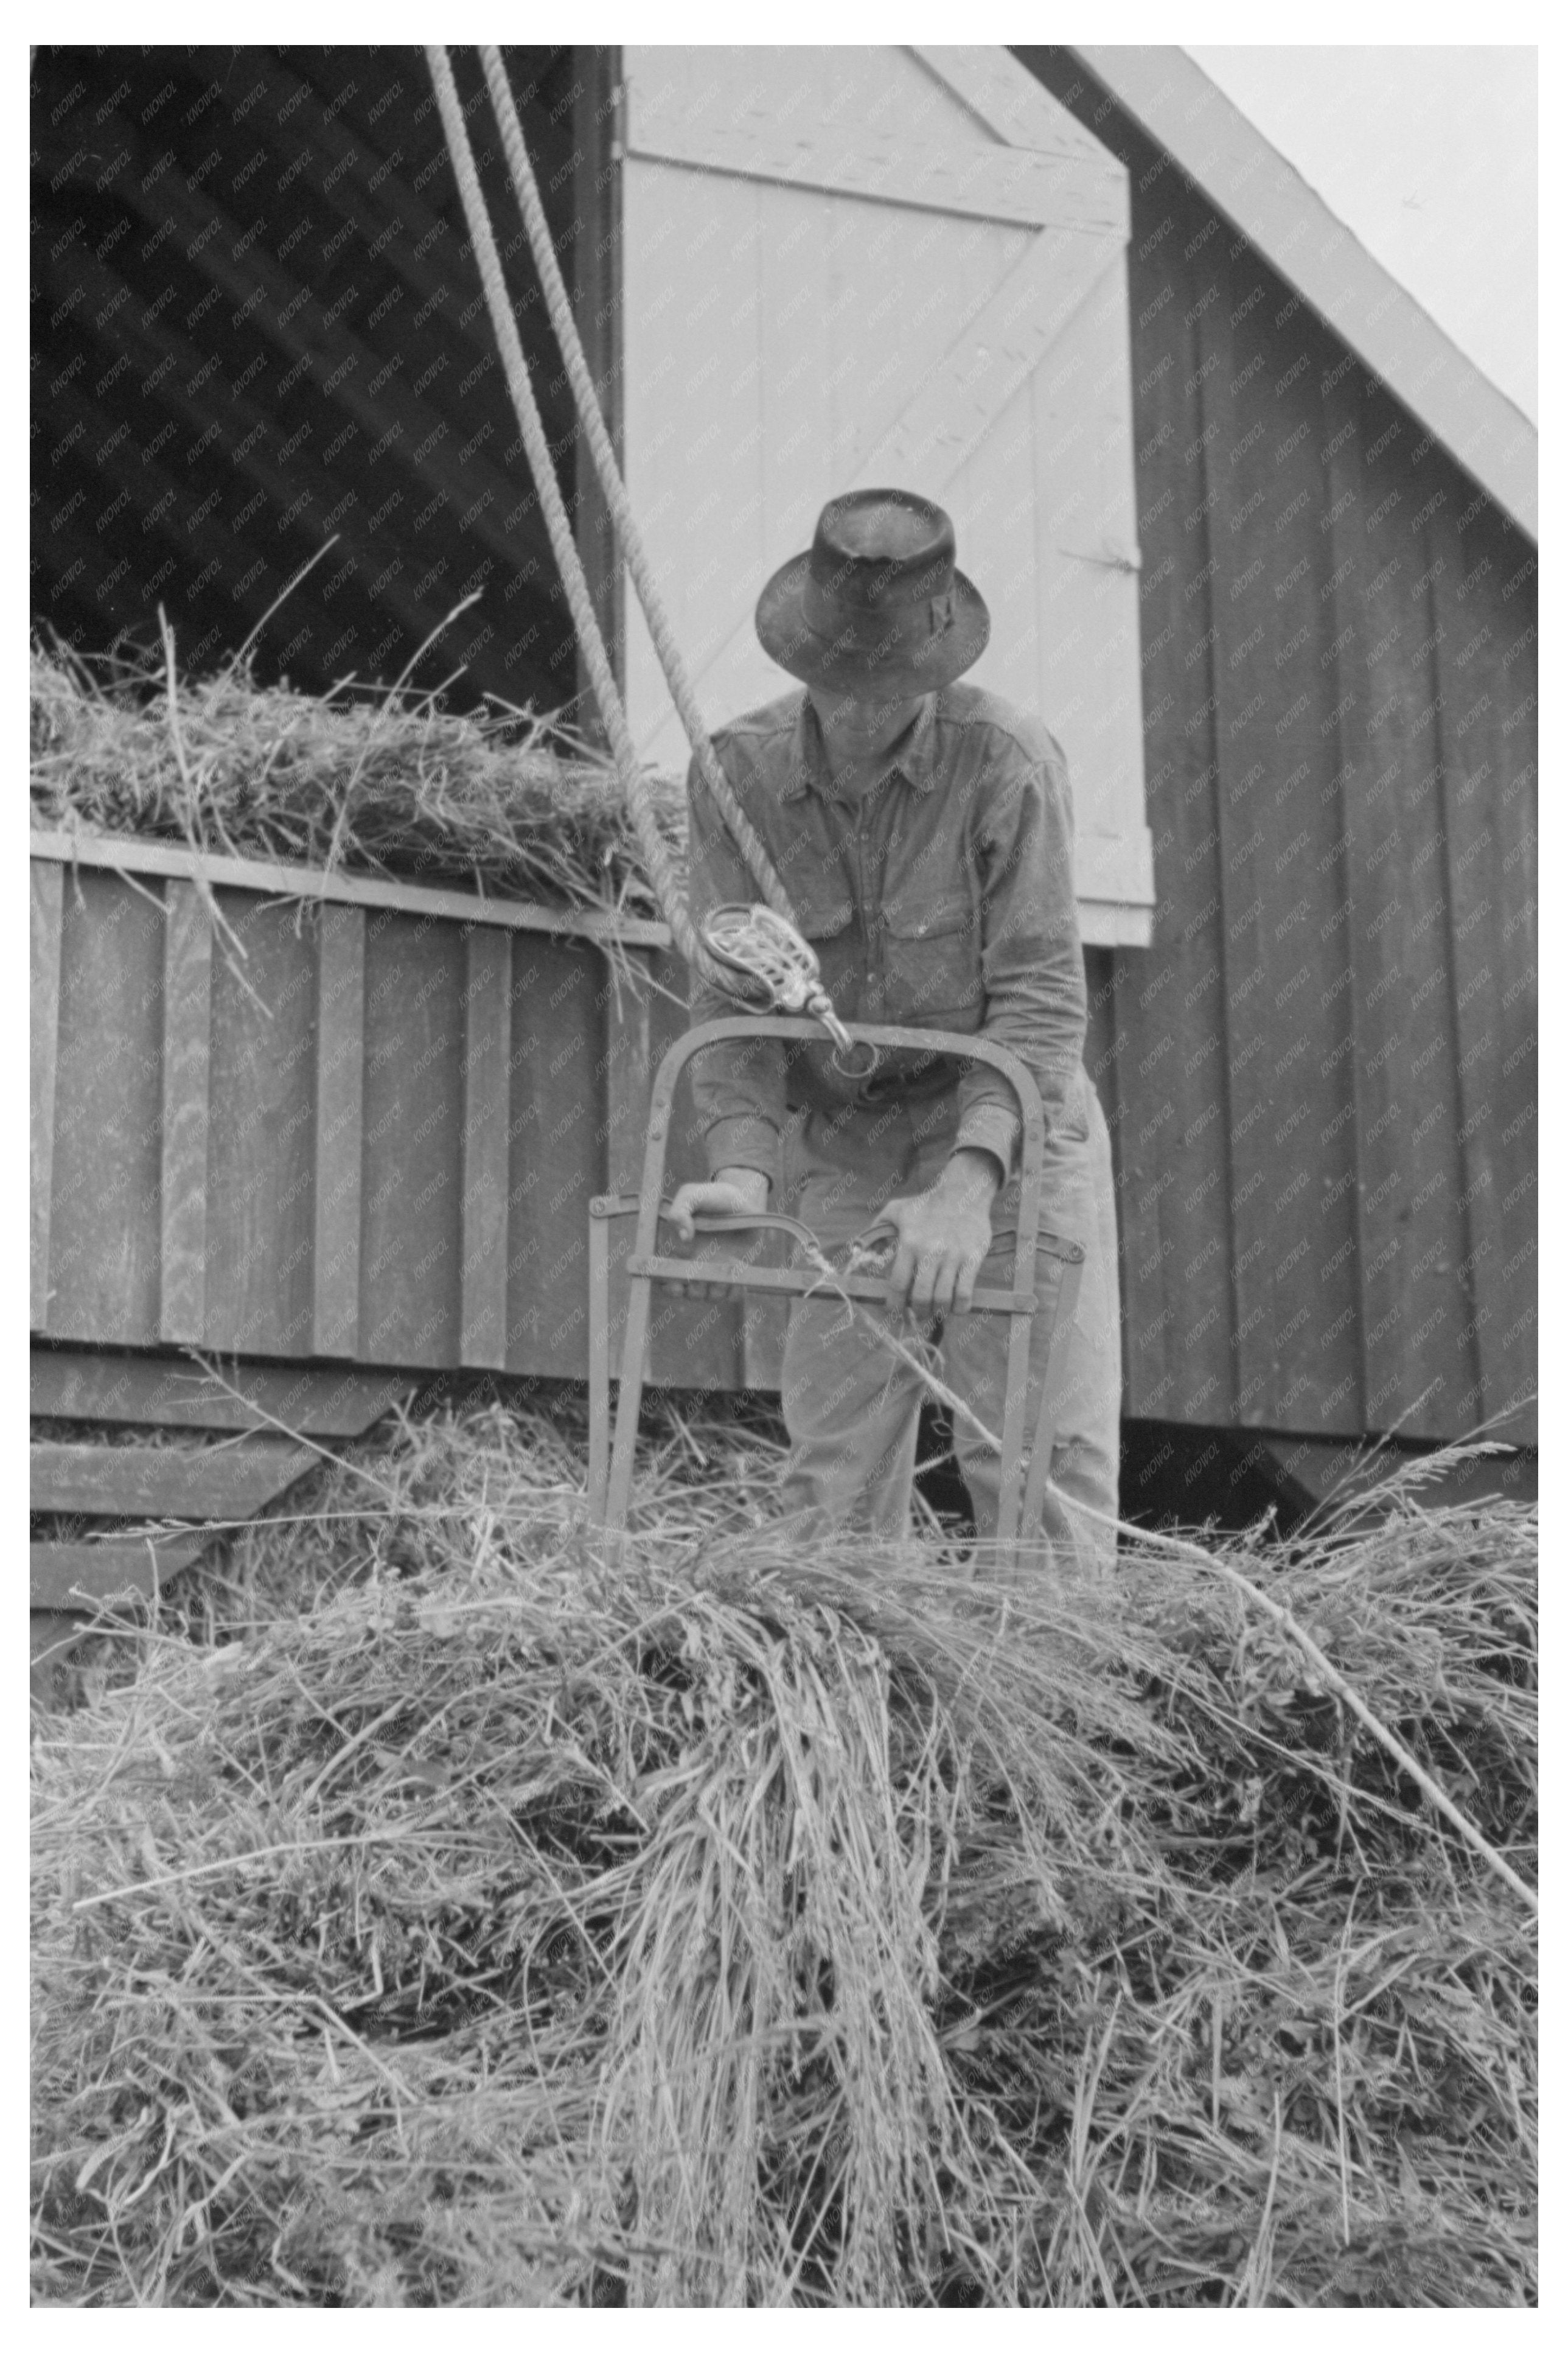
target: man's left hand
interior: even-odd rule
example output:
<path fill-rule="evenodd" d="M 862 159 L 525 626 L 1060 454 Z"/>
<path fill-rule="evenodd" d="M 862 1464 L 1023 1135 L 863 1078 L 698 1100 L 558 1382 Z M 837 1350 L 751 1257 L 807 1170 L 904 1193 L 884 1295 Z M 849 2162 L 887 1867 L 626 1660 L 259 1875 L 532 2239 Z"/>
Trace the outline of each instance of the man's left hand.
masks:
<path fill-rule="evenodd" d="M 879 1221 L 894 1229 L 899 1241 L 888 1282 L 887 1303 L 895 1317 L 908 1311 L 919 1319 L 970 1311 L 977 1275 L 992 1244 L 990 1207 L 1002 1181 L 1002 1169 L 988 1152 L 963 1150 L 954 1154 L 938 1182 L 925 1194 L 892 1199 L 879 1213 Z"/>

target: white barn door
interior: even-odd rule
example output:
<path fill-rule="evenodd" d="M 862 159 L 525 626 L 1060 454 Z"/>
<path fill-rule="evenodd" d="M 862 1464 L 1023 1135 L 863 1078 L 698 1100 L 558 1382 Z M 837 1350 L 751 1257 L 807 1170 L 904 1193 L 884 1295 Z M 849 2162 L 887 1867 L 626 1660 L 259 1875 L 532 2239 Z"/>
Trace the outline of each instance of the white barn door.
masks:
<path fill-rule="evenodd" d="M 954 517 L 960 561 L 993 612 L 993 639 L 971 678 L 1038 714 L 1065 746 L 1074 786 L 1081 926 L 1089 943 L 1148 944 L 1153 896 L 1143 788 L 1126 248 L 1129 211 L 1125 171 L 1001 47 L 628 47 L 625 50 L 623 407 L 627 482 L 710 725 L 775 697 L 795 684 L 757 644 L 751 617 L 763 580 L 808 540 L 825 500 L 850 487 L 896 484 L 937 499 Z M 627 596 L 626 685 L 633 732 L 647 759 L 683 765 L 686 746 L 635 598 Z"/>

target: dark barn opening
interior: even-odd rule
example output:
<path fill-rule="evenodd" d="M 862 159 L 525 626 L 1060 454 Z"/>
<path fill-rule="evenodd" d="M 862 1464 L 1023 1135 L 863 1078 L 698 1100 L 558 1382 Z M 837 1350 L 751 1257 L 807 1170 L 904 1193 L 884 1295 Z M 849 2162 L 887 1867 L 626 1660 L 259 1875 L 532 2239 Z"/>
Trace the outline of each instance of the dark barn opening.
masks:
<path fill-rule="evenodd" d="M 574 638 L 508 397 L 423 55 L 416 47 L 39 49 L 32 74 L 32 613 L 85 651 L 154 637 L 160 603 L 173 623 L 181 666 L 208 668 L 257 629 L 256 674 L 320 692 L 342 677 L 395 680 L 435 632 L 416 679 L 431 687 L 465 667 L 451 699 L 463 703 L 486 693 L 548 711 L 571 703 L 578 687 Z M 508 68 L 563 271 L 584 311 L 591 357 L 608 346 L 605 291 L 613 258 L 607 54 L 556 46 L 507 51 Z M 470 53 L 455 66 L 564 497 L 593 540 L 594 501 L 578 503 L 575 413 L 547 321 L 478 64 Z M 479 591 L 479 601 L 443 632 L 452 608 Z M 319 558 L 270 616 L 291 575 Z"/>

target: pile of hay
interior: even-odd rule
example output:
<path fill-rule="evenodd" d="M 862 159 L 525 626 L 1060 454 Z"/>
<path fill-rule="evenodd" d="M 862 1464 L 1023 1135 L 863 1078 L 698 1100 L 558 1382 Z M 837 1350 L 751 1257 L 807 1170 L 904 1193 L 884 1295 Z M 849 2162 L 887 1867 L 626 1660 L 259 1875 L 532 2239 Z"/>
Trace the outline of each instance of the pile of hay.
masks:
<path fill-rule="evenodd" d="M 1130 1557 L 1110 1589 L 1005 1588 L 959 1574 L 936 1545 L 802 1555 L 770 1535 L 777 1457 L 757 1436 L 668 1421 L 646 1461 L 626 1557 L 608 1559 L 581 1526 L 582 1454 L 558 1420 L 495 1411 L 405 1426 L 382 1451 L 322 1475 L 308 1517 L 257 1526 L 184 1618 L 126 1639 L 92 1705 L 41 1721 L 36 1739 L 35 2300 L 89 2306 L 1524 2306 L 1533 2297 L 1533 1921 L 1230 1588 L 1179 1558 Z M 1270 1565 L 1259 1546 L 1239 1552 L 1518 1871 L 1532 1860 L 1535 1516 L 1524 1507 L 1426 1513 L 1414 1496 L 1384 1521 Z"/>
<path fill-rule="evenodd" d="M 554 723 L 515 710 L 458 714 L 426 695 L 348 689 L 325 698 L 257 683 L 247 661 L 235 661 L 204 679 L 179 681 L 163 660 L 95 660 L 34 643 L 30 674 L 30 784 L 34 826 L 169 839 L 215 853 L 396 876 L 562 906 L 658 916 L 614 766 Z M 657 809 L 674 846 L 683 841 L 684 797 L 679 778 L 649 776 Z"/>

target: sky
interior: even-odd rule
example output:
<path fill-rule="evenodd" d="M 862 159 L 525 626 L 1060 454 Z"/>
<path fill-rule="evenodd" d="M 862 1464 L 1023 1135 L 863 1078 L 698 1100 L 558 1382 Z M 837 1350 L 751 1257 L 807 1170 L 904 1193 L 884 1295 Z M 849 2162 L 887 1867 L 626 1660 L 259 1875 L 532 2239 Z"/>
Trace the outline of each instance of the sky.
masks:
<path fill-rule="evenodd" d="M 1188 53 L 1483 373 L 1537 424 L 1537 50 L 1523 47 L 1189 47 Z"/>

